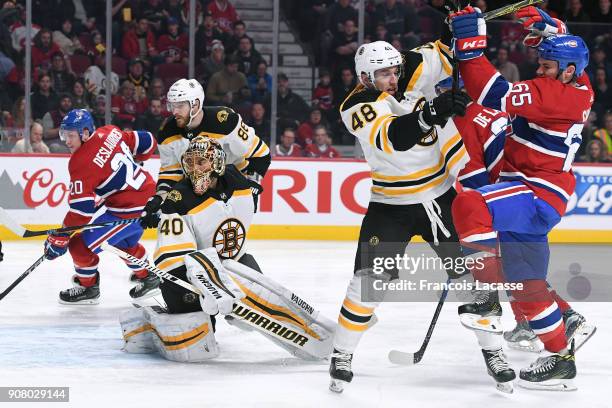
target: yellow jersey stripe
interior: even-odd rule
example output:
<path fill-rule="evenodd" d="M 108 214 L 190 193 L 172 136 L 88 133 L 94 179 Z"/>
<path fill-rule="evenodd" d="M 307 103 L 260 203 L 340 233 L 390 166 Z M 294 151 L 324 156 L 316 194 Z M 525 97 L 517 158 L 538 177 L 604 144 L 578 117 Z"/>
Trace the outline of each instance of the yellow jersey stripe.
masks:
<path fill-rule="evenodd" d="M 172 266 L 180 263 L 182 264 L 184 263 L 183 258 L 184 257 L 174 257 L 176 258 L 172 258 L 165 260 L 158 265 L 157 264 L 158 269 L 164 270 L 165 269 L 169 269 L 171 265 Z"/>
<path fill-rule="evenodd" d="M 238 190 L 234 191 L 232 196 L 247 196 L 252 194 L 252 191 L 249 189 L 241 189 L 243 190 Z"/>
<path fill-rule="evenodd" d="M 206 200 L 197 206 L 190 210 L 189 210 L 187 214 L 190 215 L 196 214 L 203 211 L 211 205 L 216 201 L 215 199 L 211 197 Z"/>
<path fill-rule="evenodd" d="M 422 74 L 423 68 L 423 62 L 421 62 L 413 74 L 406 88 L 406 91 L 411 91 L 413 90 L 416 83 Z"/>
<path fill-rule="evenodd" d="M 164 246 L 159 247 L 154 253 L 153 256 L 154 260 L 156 258 L 161 254 L 167 252 L 173 252 L 181 250 L 190 249 L 197 250 L 196 245 L 190 242 L 188 243 L 177 244 Z"/>
<path fill-rule="evenodd" d="M 447 73 L 445 74 L 451 75 L 452 73 L 452 68 L 449 64 L 445 55 L 441 52 L 440 48 L 440 44 L 439 40 L 434 43 L 435 47 L 436 50 L 439 56 L 445 72 Z"/>
<path fill-rule="evenodd" d="M 396 176 L 392 176 L 384 175 L 380 173 L 372 172 L 372 178 L 374 179 L 386 181 L 406 181 L 418 179 L 435 173 L 441 169 L 444 164 L 446 154 L 451 148 L 459 142 L 461 138 L 459 133 L 456 133 L 441 149 L 441 154 L 439 160 L 437 164 L 431 167 L 406 175 Z"/>
<path fill-rule="evenodd" d="M 382 127 L 382 140 L 383 150 L 387 153 L 391 154 L 392 150 L 390 146 L 391 143 L 388 137 L 388 128 L 393 120 L 395 120 L 396 116 L 395 115 L 389 118 L 388 118 L 383 122 Z"/>
<path fill-rule="evenodd" d="M 211 138 L 216 139 L 220 139 L 225 137 L 228 135 L 215 133 L 205 132 L 201 132 L 197 135 Z"/>
<path fill-rule="evenodd" d="M 260 139 L 256 134 L 253 139 L 253 142 L 251 146 L 247 152 L 244 156 L 245 157 L 251 157 L 259 143 Z"/>
<path fill-rule="evenodd" d="M 247 160 L 243 160 L 242 162 L 234 166 L 240 171 L 247 167 L 249 163 L 249 161 Z"/>
<path fill-rule="evenodd" d="M 343 304 L 343 306 L 353 313 L 360 314 L 368 315 L 372 315 L 374 310 L 374 308 L 370 308 L 363 306 L 357 304 L 351 301 L 347 298 L 345 298 Z"/>
<path fill-rule="evenodd" d="M 178 140 L 180 140 L 184 138 L 180 135 L 173 135 L 163 140 L 161 144 L 164 145 L 169 144 Z"/>
<path fill-rule="evenodd" d="M 390 113 L 378 117 L 375 121 L 370 132 L 369 139 L 372 146 L 376 147 L 375 138 L 380 129 L 380 125 L 384 120 L 393 115 Z"/>
<path fill-rule="evenodd" d="M 167 180 L 178 181 L 182 180 L 183 176 L 184 175 L 159 175 L 158 179 L 161 180 Z"/>
<path fill-rule="evenodd" d="M 176 169 L 182 170 L 182 166 L 179 164 L 174 164 L 176 165 L 171 165 L 163 167 L 160 167 L 159 171 L 161 172 L 165 171 L 174 170 L 178 170 Z"/>

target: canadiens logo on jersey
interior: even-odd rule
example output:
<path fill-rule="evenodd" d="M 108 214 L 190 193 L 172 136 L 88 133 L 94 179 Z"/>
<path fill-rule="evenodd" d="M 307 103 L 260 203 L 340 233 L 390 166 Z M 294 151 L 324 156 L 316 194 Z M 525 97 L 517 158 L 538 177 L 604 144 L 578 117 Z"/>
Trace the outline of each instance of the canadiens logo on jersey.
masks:
<path fill-rule="evenodd" d="M 241 250 L 245 240 L 246 234 L 245 228 L 241 221 L 235 218 L 231 218 L 224 221 L 215 231 L 213 245 L 216 249 L 221 259 L 227 259 L 234 258 Z"/>

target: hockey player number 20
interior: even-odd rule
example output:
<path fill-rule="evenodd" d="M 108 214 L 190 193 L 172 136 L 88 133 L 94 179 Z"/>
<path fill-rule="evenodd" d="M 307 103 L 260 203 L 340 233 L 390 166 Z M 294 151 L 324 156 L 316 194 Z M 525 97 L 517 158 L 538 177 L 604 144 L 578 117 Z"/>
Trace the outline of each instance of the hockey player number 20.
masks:
<path fill-rule="evenodd" d="M 110 164 L 116 175 L 123 165 L 126 169 L 125 178 L 125 183 L 136 190 L 138 190 L 146 180 L 146 175 L 141 172 L 136 176 L 135 175 L 134 169 L 136 165 L 127 146 L 124 142 L 121 142 L 121 148 L 126 153 L 115 153 Z"/>
<path fill-rule="evenodd" d="M 360 111 L 361 115 L 357 112 L 352 113 L 352 127 L 353 131 L 364 127 L 364 122 L 371 122 L 377 117 L 377 113 L 374 109 L 370 104 L 365 104 L 361 106 Z"/>

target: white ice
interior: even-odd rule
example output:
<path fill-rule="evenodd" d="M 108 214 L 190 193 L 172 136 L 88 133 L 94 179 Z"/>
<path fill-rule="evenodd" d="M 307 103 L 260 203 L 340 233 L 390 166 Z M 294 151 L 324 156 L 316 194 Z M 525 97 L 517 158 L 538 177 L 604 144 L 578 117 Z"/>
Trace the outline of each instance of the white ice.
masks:
<path fill-rule="evenodd" d="M 217 360 L 204 364 L 182 364 L 170 362 L 153 355 L 132 355 L 121 351 L 122 341 L 117 315 L 130 306 L 128 272 L 123 262 L 108 253 L 101 257 L 101 303 L 96 306 L 68 306 L 57 304 L 58 292 L 70 286 L 70 278 L 73 272 L 69 256 L 43 263 L 0 303 L 0 386 L 70 386 L 70 404 L 19 403 L 14 406 L 69 406 L 83 408 L 106 407 L 394 407 L 532 407 L 545 408 L 612 407 L 612 356 L 609 352 L 612 326 L 609 304 L 581 303 L 575 308 L 598 326 L 598 332 L 577 355 L 578 376 L 575 381 L 579 391 L 562 393 L 526 390 L 516 387 L 513 395 L 499 393 L 488 376 L 474 335 L 459 325 L 455 303 L 446 304 L 424 358 L 418 366 L 394 367 L 386 358 L 391 348 L 414 351 L 419 347 L 435 307 L 432 303 L 385 303 L 376 311 L 380 321 L 364 337 L 355 355 L 353 366 L 355 378 L 342 395 L 332 394 L 328 389 L 328 362 L 310 363 L 294 358 L 255 332 L 243 332 L 219 321 L 216 335 L 221 347 L 221 355 Z M 252 241 L 249 248 L 267 275 L 288 287 L 335 321 L 351 274 L 355 244 L 346 242 Z M 5 261 L 0 264 L 0 290 L 6 289 L 42 252 L 42 241 L 4 242 Z M 536 358 L 535 354 L 507 351 L 517 372 Z M 514 325 L 507 307 L 504 319 L 507 329 Z M 154 242 L 145 242 L 150 251 Z"/>

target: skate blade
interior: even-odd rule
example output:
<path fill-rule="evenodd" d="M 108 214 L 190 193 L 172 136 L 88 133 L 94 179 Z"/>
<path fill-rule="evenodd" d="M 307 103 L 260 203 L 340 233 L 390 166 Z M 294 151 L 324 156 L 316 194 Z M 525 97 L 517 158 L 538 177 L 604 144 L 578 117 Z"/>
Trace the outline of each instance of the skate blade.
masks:
<path fill-rule="evenodd" d="M 132 298 L 132 299 L 137 300 L 141 300 L 153 297 L 161 294 L 161 290 L 158 288 L 145 293 L 145 294 L 139 297 Z"/>
<path fill-rule="evenodd" d="M 342 393 L 344 390 L 344 386 L 347 382 L 342 380 L 336 379 L 331 379 L 330 382 L 329 388 L 331 392 L 338 393 Z"/>
<path fill-rule="evenodd" d="M 95 305 L 99 304 L 100 301 L 99 296 L 98 298 L 90 299 L 83 300 L 75 302 L 69 302 L 58 299 L 58 303 L 65 305 Z"/>
<path fill-rule="evenodd" d="M 544 348 L 542 342 L 537 339 L 535 340 L 522 340 L 518 342 L 514 342 L 506 341 L 508 347 L 512 349 L 521 351 L 526 352 L 540 353 Z"/>
<path fill-rule="evenodd" d="M 512 394 L 514 391 L 512 380 L 507 382 L 503 383 L 496 382 L 496 389 L 501 392 L 509 394 Z"/>
<path fill-rule="evenodd" d="M 497 334 L 503 334 L 503 329 L 500 320 L 500 316 L 493 316 L 483 317 L 477 314 L 463 313 L 459 315 L 461 324 L 469 330 L 482 331 Z"/>
<path fill-rule="evenodd" d="M 574 352 L 576 352 L 596 333 L 597 327 L 593 325 L 590 325 L 584 322 L 576 331 L 573 337 L 574 343 L 574 348 L 575 346 Z M 569 343 L 571 342 L 571 338 L 568 342 Z"/>
<path fill-rule="evenodd" d="M 551 391 L 576 391 L 578 388 L 574 385 L 573 380 L 569 379 L 554 379 L 541 382 L 532 382 L 520 379 L 518 383 L 519 386 L 526 389 L 536 390 Z"/>

